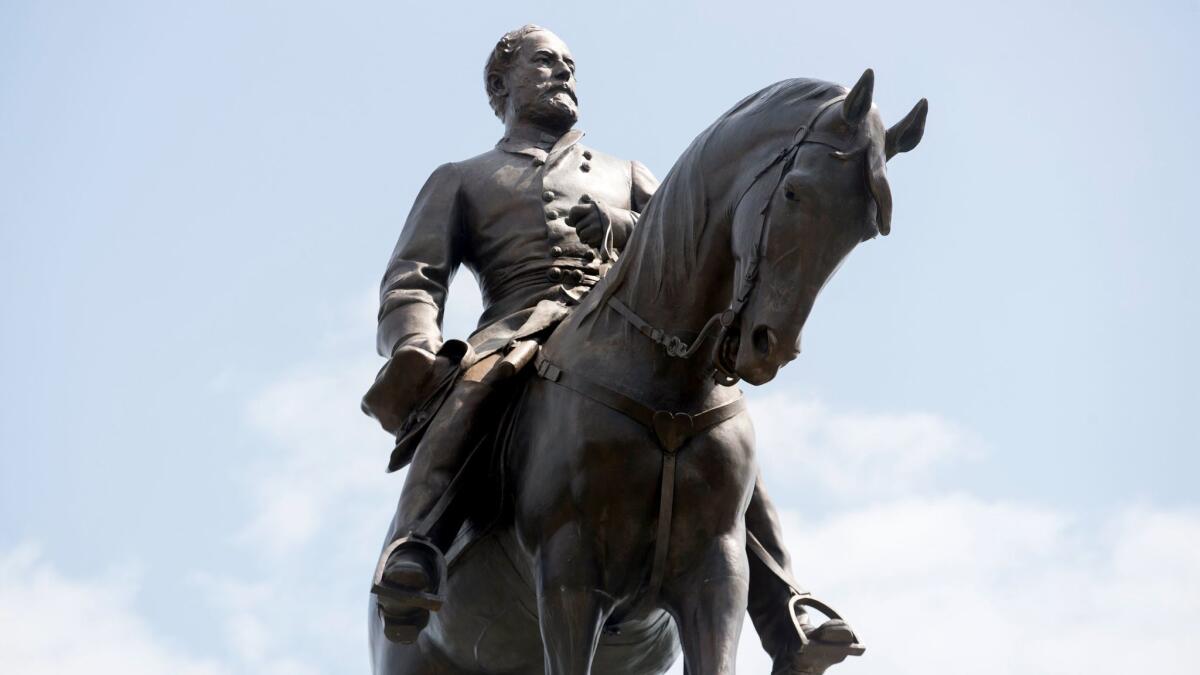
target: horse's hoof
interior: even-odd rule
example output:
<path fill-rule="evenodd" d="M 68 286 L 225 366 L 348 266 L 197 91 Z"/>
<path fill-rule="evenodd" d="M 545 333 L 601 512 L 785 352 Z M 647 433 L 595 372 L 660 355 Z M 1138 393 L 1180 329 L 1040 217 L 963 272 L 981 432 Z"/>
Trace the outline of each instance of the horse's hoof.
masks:
<path fill-rule="evenodd" d="M 430 616 L 429 610 L 417 609 L 398 614 L 390 614 L 381 610 L 384 636 L 391 642 L 403 644 L 414 644 L 422 631 L 428 623 Z"/>

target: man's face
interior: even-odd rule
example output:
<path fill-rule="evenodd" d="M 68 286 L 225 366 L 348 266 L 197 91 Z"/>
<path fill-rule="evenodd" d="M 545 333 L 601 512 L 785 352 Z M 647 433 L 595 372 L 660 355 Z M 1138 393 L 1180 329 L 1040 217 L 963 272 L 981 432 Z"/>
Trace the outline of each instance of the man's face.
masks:
<path fill-rule="evenodd" d="M 504 79 L 509 98 L 510 113 L 515 115 L 519 121 L 524 121 L 558 132 L 568 131 L 578 119 L 578 111 L 575 90 L 575 64 L 568 48 L 556 35 L 547 31 L 536 31 L 525 36 Z"/>

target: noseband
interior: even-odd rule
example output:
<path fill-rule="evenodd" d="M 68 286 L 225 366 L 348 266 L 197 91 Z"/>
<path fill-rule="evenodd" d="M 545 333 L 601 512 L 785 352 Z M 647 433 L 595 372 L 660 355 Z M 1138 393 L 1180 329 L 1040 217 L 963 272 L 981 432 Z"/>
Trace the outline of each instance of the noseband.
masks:
<path fill-rule="evenodd" d="M 717 384 L 732 387 L 739 379 L 729 364 L 722 364 L 722 352 L 738 322 L 756 286 L 767 224 L 774 195 L 787 174 L 787 169 L 794 161 L 796 153 L 804 143 L 817 143 L 841 149 L 837 141 L 822 134 L 813 134 L 813 129 L 823 114 L 834 105 L 847 99 L 845 94 L 824 101 L 796 132 L 791 143 L 780 151 L 769 163 L 760 170 L 735 203 L 733 210 L 735 214 L 746 196 L 777 164 L 782 166 L 778 179 L 767 197 L 761 210 L 754 245 L 745 263 L 745 272 L 739 279 L 729 307 L 710 318 L 690 344 L 677 336 L 654 326 L 635 313 L 630 307 L 614 295 L 609 297 L 607 304 L 643 334 L 662 346 L 670 357 L 687 359 L 694 355 L 713 329 L 720 326 L 716 339 L 717 347 L 713 357 L 711 375 Z"/>

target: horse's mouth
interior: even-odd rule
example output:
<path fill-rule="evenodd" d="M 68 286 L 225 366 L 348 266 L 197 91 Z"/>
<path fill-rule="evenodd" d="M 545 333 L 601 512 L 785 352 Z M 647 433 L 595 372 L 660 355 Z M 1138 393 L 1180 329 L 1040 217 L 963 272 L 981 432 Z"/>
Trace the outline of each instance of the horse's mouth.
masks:
<path fill-rule="evenodd" d="M 714 365 L 719 379 L 723 379 L 729 384 L 735 383 L 740 378 L 736 373 L 736 364 L 740 343 L 739 331 L 729 329 L 719 342 L 714 355 Z"/>

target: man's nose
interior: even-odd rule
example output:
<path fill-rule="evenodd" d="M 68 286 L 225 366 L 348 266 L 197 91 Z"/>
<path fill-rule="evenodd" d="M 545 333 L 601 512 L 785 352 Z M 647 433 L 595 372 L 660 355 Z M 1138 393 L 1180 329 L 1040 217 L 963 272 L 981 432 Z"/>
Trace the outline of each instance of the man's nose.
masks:
<path fill-rule="evenodd" d="M 572 74 L 569 67 L 564 64 L 560 64 L 556 69 L 553 76 L 557 80 L 565 82 L 570 80 Z"/>

